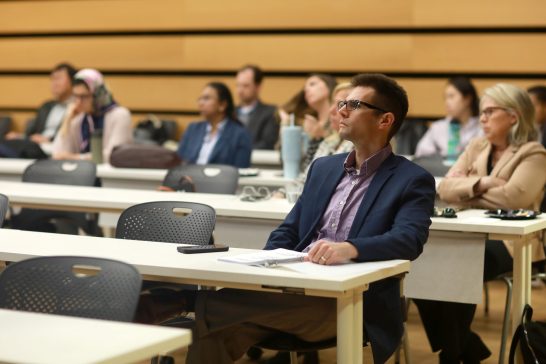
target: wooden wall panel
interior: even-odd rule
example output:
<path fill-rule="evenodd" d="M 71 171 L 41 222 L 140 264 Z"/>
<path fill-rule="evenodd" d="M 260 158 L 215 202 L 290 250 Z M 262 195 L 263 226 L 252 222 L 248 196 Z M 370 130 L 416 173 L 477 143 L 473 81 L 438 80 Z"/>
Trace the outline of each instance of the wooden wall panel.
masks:
<path fill-rule="evenodd" d="M 354 72 L 371 70 L 385 72 L 491 72 L 546 73 L 546 34 L 522 34 L 506 35 L 496 34 L 462 35 L 443 34 L 431 35 L 427 34 L 409 35 L 392 34 L 388 35 L 258 35 L 190 36 L 94 37 L 16 38 L 0 39 L 0 70 L 46 70 L 61 60 L 67 60 L 80 67 L 91 67 L 110 70 L 218 71 L 233 70 L 249 62 L 259 64 L 266 70 L 306 72 L 316 70 L 331 72 Z"/>
<path fill-rule="evenodd" d="M 165 112 L 168 118 L 174 116 L 182 126 L 197 117 L 185 115 L 196 110 L 196 99 L 203 86 L 211 80 L 221 80 L 234 89 L 234 78 L 226 75 L 249 63 L 259 64 L 265 71 L 278 74 L 267 78 L 263 88 L 263 100 L 281 105 L 303 85 L 304 77 L 289 77 L 317 71 L 346 74 L 371 71 L 395 74 L 410 95 L 410 115 L 416 117 L 441 117 L 444 112 L 442 93 L 446 76 L 467 73 L 478 75 L 476 83 L 480 91 L 506 77 L 508 81 L 524 87 L 546 81 L 546 3 L 542 0 L 496 0 L 444 2 L 433 0 L 342 0 L 261 1 L 247 0 L 207 0 L 35 0 L 31 1 L 0 1 L 0 109 L 15 115 L 17 129 L 32 115 L 21 110 L 32 110 L 49 96 L 47 73 L 51 67 L 61 61 L 70 61 L 80 68 L 90 67 L 108 71 L 107 81 L 120 103 L 137 112 Z M 486 76 L 493 73 L 495 80 Z"/>
<path fill-rule="evenodd" d="M 228 7 L 225 0 L 210 0 L 206 1 L 190 0 L 73 0 L 69 1 L 0 1 L 0 12 L 3 16 L 0 25 L 0 33 L 42 33 L 128 31 L 166 31 L 281 29 L 368 28 L 479 27 L 538 27 L 546 25 L 545 4 L 543 0 L 462 0 L 449 2 L 433 0 L 391 0 L 387 1 L 365 0 L 354 0 L 334 1 L 329 0 L 273 1 L 231 0 Z"/>

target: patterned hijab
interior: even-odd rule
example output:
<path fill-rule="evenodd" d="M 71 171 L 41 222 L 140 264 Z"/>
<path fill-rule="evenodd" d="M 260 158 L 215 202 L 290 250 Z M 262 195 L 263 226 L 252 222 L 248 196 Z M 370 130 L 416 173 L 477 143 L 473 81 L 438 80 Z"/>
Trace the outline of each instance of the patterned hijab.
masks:
<path fill-rule="evenodd" d="M 83 69 L 76 73 L 74 80 L 75 81 L 79 80 L 84 82 L 93 96 L 93 114 L 91 115 L 86 114 L 82 123 L 80 152 L 85 153 L 90 151 L 90 141 L 91 135 L 94 131 L 103 129 L 104 123 L 104 117 L 105 113 L 117 105 L 111 93 L 104 82 L 103 75 L 95 69 Z"/>
<path fill-rule="evenodd" d="M 111 93 L 104 82 L 103 75 L 95 69 L 82 69 L 74 76 L 74 81 L 79 80 L 84 81 L 93 96 L 94 115 L 104 114 L 105 111 L 112 106 L 115 102 Z"/>

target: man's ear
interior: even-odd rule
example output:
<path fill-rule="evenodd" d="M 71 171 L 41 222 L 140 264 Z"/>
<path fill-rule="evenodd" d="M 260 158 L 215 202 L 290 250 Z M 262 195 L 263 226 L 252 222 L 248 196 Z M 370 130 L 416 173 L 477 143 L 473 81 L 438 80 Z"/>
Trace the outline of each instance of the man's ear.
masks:
<path fill-rule="evenodd" d="M 384 113 L 381 117 L 380 121 L 379 122 L 379 129 L 381 130 L 390 129 L 394 123 L 394 114 L 390 112 L 386 113 Z"/>

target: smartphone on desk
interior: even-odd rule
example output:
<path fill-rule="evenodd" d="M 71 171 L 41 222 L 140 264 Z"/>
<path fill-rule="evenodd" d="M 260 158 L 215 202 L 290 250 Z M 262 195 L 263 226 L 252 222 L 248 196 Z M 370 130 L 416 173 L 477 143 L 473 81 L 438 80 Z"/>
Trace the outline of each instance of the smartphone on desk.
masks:
<path fill-rule="evenodd" d="M 202 245 L 182 246 L 178 246 L 177 249 L 178 252 L 186 254 L 194 254 L 201 253 L 216 252 L 227 251 L 229 250 L 229 246 L 221 244 L 215 244 L 211 245 Z"/>

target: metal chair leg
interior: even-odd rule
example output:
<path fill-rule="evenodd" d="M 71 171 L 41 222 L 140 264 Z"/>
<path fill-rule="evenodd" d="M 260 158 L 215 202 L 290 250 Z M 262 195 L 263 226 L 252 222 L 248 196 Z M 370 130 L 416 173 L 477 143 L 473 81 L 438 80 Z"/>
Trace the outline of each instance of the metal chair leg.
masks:
<path fill-rule="evenodd" d="M 501 343 L 499 357 L 499 364 L 504 364 L 504 359 L 506 348 L 506 342 L 509 334 L 510 316 L 511 307 L 512 291 L 512 277 L 503 277 L 502 280 L 506 285 L 507 289 L 504 317 L 503 322 L 503 326 L 501 339 Z"/>
<path fill-rule="evenodd" d="M 489 312 L 489 290 L 488 283 L 486 282 L 484 282 L 484 312 L 485 316 L 488 316 Z"/>
<path fill-rule="evenodd" d="M 297 353 L 296 351 L 291 351 L 290 354 L 290 364 L 298 364 Z"/>
<path fill-rule="evenodd" d="M 402 341 L 404 354 L 405 363 L 407 364 L 411 364 L 411 360 L 410 349 L 408 334 L 407 327 L 406 323 L 404 323 L 404 328 L 403 343 Z"/>

